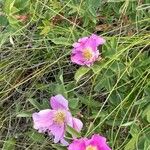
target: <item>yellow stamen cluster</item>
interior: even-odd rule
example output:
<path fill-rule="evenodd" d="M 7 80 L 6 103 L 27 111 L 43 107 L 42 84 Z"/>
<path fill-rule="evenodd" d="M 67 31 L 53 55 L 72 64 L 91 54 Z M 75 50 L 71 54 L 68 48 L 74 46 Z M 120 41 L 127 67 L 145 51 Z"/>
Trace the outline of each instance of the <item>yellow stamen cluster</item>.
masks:
<path fill-rule="evenodd" d="M 89 145 L 89 146 L 86 147 L 86 150 L 96 150 L 98 149 L 94 146 Z"/>
<path fill-rule="evenodd" d="M 88 48 L 84 50 L 82 54 L 83 54 L 83 56 L 86 60 L 90 60 L 92 56 L 92 53 L 90 49 Z"/>
<path fill-rule="evenodd" d="M 53 120 L 54 122 L 60 125 L 64 123 L 66 115 L 64 111 L 60 110 L 58 110 L 55 114 Z"/>

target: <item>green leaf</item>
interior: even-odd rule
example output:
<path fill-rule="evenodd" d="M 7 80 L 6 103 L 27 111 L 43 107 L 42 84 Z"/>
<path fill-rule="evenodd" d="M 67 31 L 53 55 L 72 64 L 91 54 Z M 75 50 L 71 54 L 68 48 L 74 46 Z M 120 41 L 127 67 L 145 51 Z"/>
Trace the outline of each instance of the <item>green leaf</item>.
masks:
<path fill-rule="evenodd" d="M 146 116 L 148 122 L 150 123 L 150 106 L 149 104 L 143 112 L 142 115 L 143 118 Z"/>
<path fill-rule="evenodd" d="M 30 9 L 29 8 L 30 6 L 29 5 L 31 0 L 16 0 L 15 2 L 15 6 L 21 10 L 25 9 L 26 8 Z"/>
<path fill-rule="evenodd" d="M 133 137 L 138 135 L 140 131 L 140 129 L 137 124 L 134 124 L 131 126 L 130 133 L 132 136 Z"/>
<path fill-rule="evenodd" d="M 61 45 L 70 46 L 70 43 L 68 39 L 64 37 L 58 37 L 60 38 L 55 38 L 50 40 L 57 45 Z"/>
<path fill-rule="evenodd" d="M 135 124 L 135 121 L 132 121 L 125 123 L 120 126 L 124 127 L 131 126 L 134 122 Z"/>
<path fill-rule="evenodd" d="M 41 32 L 40 35 L 45 35 L 45 36 L 49 33 L 51 29 L 50 26 L 45 26 Z"/>
<path fill-rule="evenodd" d="M 5 0 L 4 3 L 4 12 L 7 14 L 9 14 L 11 10 L 11 9 L 13 6 L 15 2 L 15 0 Z"/>
<path fill-rule="evenodd" d="M 6 26 L 8 22 L 7 17 L 3 16 L 0 16 L 0 26 Z"/>
<path fill-rule="evenodd" d="M 42 99 L 42 102 L 41 107 L 44 109 L 49 109 L 50 107 L 49 100 L 47 99 Z"/>
<path fill-rule="evenodd" d="M 39 133 L 36 131 L 32 131 L 34 130 L 27 132 L 26 134 L 30 139 L 31 140 L 34 142 L 35 142 L 44 143 L 42 142 L 46 139 L 45 138 L 43 134 Z"/>
<path fill-rule="evenodd" d="M 94 74 L 98 74 L 103 68 L 106 68 L 105 64 L 106 66 L 106 64 L 105 60 L 100 60 L 100 61 L 95 63 L 91 68 L 93 70 Z"/>
<path fill-rule="evenodd" d="M 77 108 L 79 100 L 78 98 L 73 98 L 69 100 L 69 106 L 74 109 Z"/>
<path fill-rule="evenodd" d="M 76 72 L 74 77 L 77 83 L 90 69 L 89 67 L 80 67 Z"/>
<path fill-rule="evenodd" d="M 66 150 L 66 147 L 58 145 L 59 144 L 52 144 L 52 147 L 56 149 L 57 150 Z"/>
<path fill-rule="evenodd" d="M 36 99 L 29 98 L 31 99 L 28 99 L 28 100 L 33 106 L 39 110 L 42 110 L 42 108 L 39 102 L 38 103 Z"/>
<path fill-rule="evenodd" d="M 53 90 L 56 95 L 57 94 L 61 94 L 66 97 L 67 97 L 67 92 L 64 85 L 62 84 L 57 84 L 54 90 L 54 87 Z"/>
<path fill-rule="evenodd" d="M 81 137 L 80 133 L 76 131 L 76 130 L 69 126 L 68 125 L 66 131 L 72 135 L 72 137 L 77 137 L 75 138 Z"/>
<path fill-rule="evenodd" d="M 135 150 L 135 146 L 138 138 L 138 136 L 134 136 L 126 145 L 124 149 L 125 150 Z"/>
<path fill-rule="evenodd" d="M 3 146 L 2 150 L 15 150 L 15 145 L 16 141 L 12 138 L 10 139 L 5 141 Z"/>
<path fill-rule="evenodd" d="M 17 117 L 32 117 L 32 113 L 28 112 L 21 112 L 17 114 Z"/>

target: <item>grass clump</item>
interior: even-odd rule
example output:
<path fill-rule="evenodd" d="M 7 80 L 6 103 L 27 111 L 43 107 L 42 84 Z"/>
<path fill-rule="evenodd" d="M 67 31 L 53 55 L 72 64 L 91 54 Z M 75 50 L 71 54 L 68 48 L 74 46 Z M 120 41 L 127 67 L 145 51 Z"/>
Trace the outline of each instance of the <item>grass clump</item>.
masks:
<path fill-rule="evenodd" d="M 1 55 L 0 70 L 0 140 L 0 147 L 5 150 L 30 149 L 60 149 L 60 147 L 52 143 L 51 137 L 36 132 L 33 128 L 31 116 L 37 109 L 48 108 L 48 101 L 51 95 L 60 94 L 65 96 L 69 101 L 70 108 L 73 114 L 80 117 L 84 124 L 84 128 L 82 134 L 84 136 L 89 136 L 96 132 L 105 135 L 109 141 L 109 145 L 115 150 L 146 150 L 150 149 L 150 89 L 150 74 L 149 29 L 150 17 L 148 0 L 128 1 L 130 0 L 109 0 L 105 1 L 93 0 L 94 1 L 86 0 L 25 0 L 2 0 L 0 3 L 0 51 Z M 94 64 L 89 70 L 85 70 L 70 62 L 70 56 L 73 42 L 77 41 L 80 38 L 93 33 L 101 35 L 106 39 L 106 44 L 100 48 L 102 55 L 102 60 Z"/>

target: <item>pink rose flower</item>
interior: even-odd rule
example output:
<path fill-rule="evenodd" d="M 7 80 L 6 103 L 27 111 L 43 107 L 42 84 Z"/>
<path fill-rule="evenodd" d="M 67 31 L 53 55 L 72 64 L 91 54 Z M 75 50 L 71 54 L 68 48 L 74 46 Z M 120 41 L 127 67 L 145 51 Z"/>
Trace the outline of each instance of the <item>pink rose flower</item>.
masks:
<path fill-rule="evenodd" d="M 64 145 L 68 145 L 67 141 L 65 141 L 64 136 L 65 136 L 65 132 L 67 125 L 71 126 L 72 127 L 79 132 L 82 128 L 83 126 L 82 122 L 78 119 L 73 117 L 72 116 L 69 110 L 68 105 L 68 101 L 61 95 L 58 95 L 51 97 L 50 102 L 52 109 L 48 109 L 42 110 L 41 111 L 37 113 L 33 113 L 32 117 L 33 119 L 34 125 L 33 127 L 41 133 L 48 132 L 51 136 L 51 133 L 54 137 L 54 143 L 58 143 L 59 141 Z"/>
<path fill-rule="evenodd" d="M 106 140 L 106 138 L 97 134 L 93 135 L 91 139 L 83 138 L 74 140 L 70 145 L 69 144 L 68 150 L 111 150 L 111 148 L 107 145 Z"/>
<path fill-rule="evenodd" d="M 71 57 L 71 61 L 74 63 L 75 63 L 79 65 L 85 65 L 90 67 L 99 57 L 100 53 L 99 54 L 98 46 L 104 44 L 106 40 L 101 37 L 94 34 L 93 34 L 89 37 L 84 37 L 79 39 L 78 42 L 74 43 L 73 46 L 74 47 L 72 51 Z"/>

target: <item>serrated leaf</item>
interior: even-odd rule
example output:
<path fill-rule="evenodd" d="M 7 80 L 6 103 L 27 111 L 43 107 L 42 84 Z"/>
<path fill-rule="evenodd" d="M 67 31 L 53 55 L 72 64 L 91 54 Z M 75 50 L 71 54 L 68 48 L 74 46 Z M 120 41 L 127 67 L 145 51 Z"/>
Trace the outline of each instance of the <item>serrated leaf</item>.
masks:
<path fill-rule="evenodd" d="M 80 67 L 76 72 L 74 77 L 77 83 L 90 69 L 89 67 Z"/>

